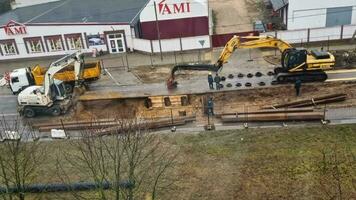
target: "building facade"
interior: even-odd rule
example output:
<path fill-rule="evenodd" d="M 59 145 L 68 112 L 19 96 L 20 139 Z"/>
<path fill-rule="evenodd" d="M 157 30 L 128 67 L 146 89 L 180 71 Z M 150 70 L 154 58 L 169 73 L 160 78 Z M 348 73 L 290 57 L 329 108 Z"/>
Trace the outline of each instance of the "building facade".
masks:
<path fill-rule="evenodd" d="M 133 50 L 132 39 L 131 37 L 127 37 L 127 35 L 131 35 L 131 29 L 129 24 L 109 24 L 105 25 L 89 24 L 69 24 L 65 25 L 61 24 L 26 25 L 13 21 L 7 24 L 1 31 L 0 36 L 0 59 L 9 59 L 28 58 L 50 56 L 62 55 L 78 49 L 88 53 L 94 50 L 98 50 L 106 51 L 110 53 L 122 53 L 128 51 Z"/>
<path fill-rule="evenodd" d="M 157 1 L 155 6 L 155 0 L 150 0 L 148 4 L 142 11 L 140 15 L 140 24 L 141 28 L 140 37 L 144 39 L 157 40 L 159 36 L 161 39 L 167 39 L 183 37 L 191 37 L 196 36 L 209 35 L 209 29 L 208 4 L 206 0 L 196 0 L 192 1 L 182 0 L 163 0 Z M 160 35 L 158 36 L 157 25 L 159 28 Z"/>
<path fill-rule="evenodd" d="M 330 27 L 334 26 L 343 25 L 356 24 L 356 1 L 354 0 L 315 0 L 289 0 L 288 11 L 288 17 L 287 26 L 288 30 L 302 29 L 309 28 Z"/>
<path fill-rule="evenodd" d="M 159 39 L 163 40 L 182 39 L 192 44 L 192 48 L 184 49 L 210 48 L 209 33 L 208 0 L 119 0 L 72 0 L 70 1 L 58 1 L 14 9 L 0 16 L 0 60 L 62 55 L 78 49 L 84 52 L 102 51 L 114 54 L 121 53 L 138 49 L 150 53 Z M 152 45 L 139 46 L 143 43 Z M 204 45 L 196 45 L 201 43 L 204 39 Z"/>

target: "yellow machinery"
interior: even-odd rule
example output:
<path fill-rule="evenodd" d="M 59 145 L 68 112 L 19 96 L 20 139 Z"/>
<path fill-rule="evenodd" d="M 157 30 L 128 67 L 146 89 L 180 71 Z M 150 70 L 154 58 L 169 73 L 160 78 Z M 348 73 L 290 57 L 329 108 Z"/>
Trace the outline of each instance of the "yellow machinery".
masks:
<path fill-rule="evenodd" d="M 26 68 L 22 68 L 14 70 L 10 73 L 10 87 L 13 93 L 16 94 L 20 92 L 26 88 L 30 86 L 37 85 L 39 86 L 44 84 L 45 75 L 48 69 L 37 65 L 31 69 L 30 67 Z M 54 75 L 54 79 L 59 80 L 64 82 L 65 88 L 67 92 L 71 92 L 74 86 L 75 80 L 75 74 L 74 65 L 70 65 L 65 68 L 61 70 Z M 99 78 L 101 73 L 101 66 L 99 61 L 95 62 L 83 64 L 84 68 L 82 76 L 84 81 L 90 81 L 95 80 Z"/>
<path fill-rule="evenodd" d="M 327 52 L 311 51 L 309 52 L 305 49 L 297 49 L 292 47 L 291 45 L 284 41 L 270 36 L 249 36 L 243 37 L 235 36 L 227 42 L 218 60 L 215 64 L 200 64 L 178 65 L 174 66 L 171 72 L 171 74 L 167 82 L 167 87 L 170 89 L 175 88 L 177 84 L 175 80 L 174 73 L 179 70 L 204 70 L 218 72 L 222 69 L 223 65 L 228 61 L 234 51 L 237 49 L 266 48 L 278 48 L 282 54 L 281 61 L 281 67 L 275 68 L 275 77 L 278 83 L 283 83 L 294 82 L 298 79 L 304 82 L 324 81 L 328 78 L 324 71 L 332 68 L 335 63 L 335 58 L 331 53 Z"/>
<path fill-rule="evenodd" d="M 86 80 L 94 80 L 99 78 L 101 73 L 101 68 L 99 60 L 98 62 L 90 63 L 84 63 L 83 79 Z M 55 74 L 54 78 L 60 80 L 64 82 L 68 82 L 76 80 L 75 79 L 75 77 L 74 66 L 70 66 L 66 68 Z M 44 76 L 47 70 L 47 68 L 42 67 L 38 65 L 36 65 L 31 71 L 31 73 L 34 79 L 35 83 L 35 85 L 42 85 L 44 80 Z"/>
<path fill-rule="evenodd" d="M 234 51 L 239 48 L 240 49 L 265 48 L 263 47 L 274 48 L 278 48 L 282 54 L 285 50 L 293 48 L 291 45 L 279 39 L 269 36 L 249 36 L 243 37 L 235 36 L 227 42 L 218 60 L 215 65 L 216 66 L 220 69 L 229 59 Z M 244 40 L 248 40 L 244 42 L 241 41 Z"/>

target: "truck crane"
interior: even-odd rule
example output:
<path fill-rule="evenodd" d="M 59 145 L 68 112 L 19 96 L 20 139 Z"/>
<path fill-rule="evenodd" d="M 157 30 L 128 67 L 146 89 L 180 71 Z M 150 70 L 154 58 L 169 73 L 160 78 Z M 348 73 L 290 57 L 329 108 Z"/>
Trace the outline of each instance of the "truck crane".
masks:
<path fill-rule="evenodd" d="M 275 68 L 275 78 L 278 83 L 283 83 L 294 82 L 298 79 L 304 82 L 324 81 L 328 78 L 324 70 L 332 69 L 335 63 L 335 58 L 332 54 L 328 52 L 310 51 L 310 52 L 305 49 L 297 49 L 292 47 L 289 43 L 271 36 L 247 36 L 243 37 L 235 36 L 227 42 L 223 50 L 215 64 L 195 64 L 177 65 L 172 68 L 170 76 L 167 82 L 168 89 L 172 89 L 176 87 L 177 83 L 175 80 L 175 72 L 179 70 L 198 70 L 218 72 L 222 70 L 223 65 L 228 62 L 229 59 L 236 49 L 243 49 L 262 48 L 266 47 L 271 48 L 278 48 L 281 53 L 281 66 Z M 242 40 L 248 40 L 243 42 Z"/>
<path fill-rule="evenodd" d="M 78 51 L 72 54 L 66 56 L 52 63 L 46 72 L 44 79 L 43 86 L 30 86 L 25 89 L 19 93 L 18 98 L 18 110 L 20 114 L 28 118 L 34 117 L 38 114 L 43 113 L 50 114 L 56 116 L 66 112 L 72 104 L 72 96 L 68 95 L 65 91 L 65 86 L 63 82 L 55 79 L 56 73 L 69 66 L 74 64 L 75 78 L 77 83 L 82 79 L 83 71 L 83 67 L 84 61 L 82 53 Z"/>

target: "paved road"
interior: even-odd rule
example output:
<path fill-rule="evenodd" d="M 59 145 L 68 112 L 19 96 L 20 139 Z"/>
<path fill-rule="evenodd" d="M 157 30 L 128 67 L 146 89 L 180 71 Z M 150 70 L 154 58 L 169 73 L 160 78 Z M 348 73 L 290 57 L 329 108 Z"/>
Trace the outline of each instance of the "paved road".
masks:
<path fill-rule="evenodd" d="M 4 116 L 12 115 L 16 115 L 17 113 L 17 96 L 13 95 L 1 95 L 0 98 L 0 115 L 6 115 Z"/>
<path fill-rule="evenodd" d="M 356 108 L 354 107 L 350 107 L 352 108 L 331 108 L 327 109 L 326 115 L 326 119 L 329 120 L 341 120 L 352 119 L 356 119 Z"/>
<path fill-rule="evenodd" d="M 80 100 L 84 101 L 97 100 L 111 99 L 132 98 L 165 95 L 193 94 L 200 94 L 212 92 L 220 92 L 218 91 L 209 89 L 206 77 L 201 78 L 197 78 L 193 80 L 188 80 L 180 81 L 177 89 L 172 90 L 168 90 L 165 83 L 144 84 L 140 85 L 122 86 L 118 87 L 114 86 L 109 87 L 103 86 L 94 86 L 89 89 L 85 94 L 80 97 Z M 249 78 L 245 77 L 241 79 L 236 77 L 232 79 L 228 79 L 221 83 L 225 86 L 222 91 L 230 91 L 247 89 L 251 88 L 244 85 L 248 82 L 255 88 L 261 87 L 260 88 L 272 86 L 271 85 L 272 78 L 268 76 L 263 76 L 259 78 Z M 259 86 L 258 83 L 262 81 L 267 84 L 264 86 Z M 241 83 L 242 87 L 235 87 L 236 83 Z M 233 87 L 226 87 L 230 83 Z"/>
<path fill-rule="evenodd" d="M 81 95 L 80 100 L 85 101 L 96 100 L 113 99 L 132 98 L 136 97 L 138 98 L 143 97 L 165 95 L 193 94 L 199 94 L 211 92 L 218 92 L 215 90 L 211 90 L 208 88 L 207 79 L 206 77 L 195 77 L 194 80 L 187 80 L 179 81 L 178 89 L 172 90 L 167 90 L 165 83 L 143 84 L 137 85 L 121 86 L 117 86 L 113 85 L 109 87 L 107 86 L 94 86 L 82 96 Z M 241 90 L 253 88 L 274 87 L 278 87 L 281 85 L 270 85 L 273 80 L 273 76 L 265 75 L 261 77 L 246 78 L 248 77 L 241 78 L 235 77 L 231 79 L 227 78 L 227 80 L 221 83 L 225 86 L 223 90 L 226 91 Z M 353 70 L 337 70 L 328 72 L 328 80 L 325 82 L 348 81 L 356 81 L 356 69 Z M 258 84 L 263 81 L 265 84 L 263 87 Z M 236 87 L 236 83 L 240 83 L 242 87 Z M 249 87 L 244 84 L 251 83 L 251 86 Z M 232 87 L 226 87 L 230 83 Z"/>

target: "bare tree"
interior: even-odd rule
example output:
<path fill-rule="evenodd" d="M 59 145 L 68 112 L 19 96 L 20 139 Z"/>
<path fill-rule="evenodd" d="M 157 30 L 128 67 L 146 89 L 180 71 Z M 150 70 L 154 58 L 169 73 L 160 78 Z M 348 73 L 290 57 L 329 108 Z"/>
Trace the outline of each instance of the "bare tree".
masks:
<path fill-rule="evenodd" d="M 167 172 L 174 167 L 176 155 L 176 151 L 163 143 L 158 135 L 152 134 L 145 129 L 146 124 L 135 117 L 128 117 L 118 116 L 115 121 L 117 125 L 115 127 L 107 129 L 94 129 L 89 125 L 86 129 L 81 131 L 80 139 L 71 141 L 72 146 L 71 150 L 65 153 L 64 160 L 81 175 L 81 179 L 86 177 L 95 182 L 98 186 L 95 197 L 86 194 L 73 192 L 73 196 L 77 199 L 127 199 L 131 200 L 144 198 L 145 196 L 154 199 L 158 196 L 158 192 L 171 186 L 171 179 L 167 179 Z M 60 158 L 57 165 L 63 181 L 70 181 L 70 173 L 61 163 Z M 109 184 L 110 188 L 104 187 Z"/>
<path fill-rule="evenodd" d="M 26 196 L 25 190 L 25 186 L 33 182 L 38 175 L 38 171 L 40 168 L 42 163 L 45 159 L 45 148 L 40 141 L 36 140 L 36 134 L 35 132 L 28 123 L 22 123 L 21 118 L 17 117 L 14 119 L 7 119 L 4 116 L 0 121 L 0 133 L 2 141 L 0 145 L 0 179 L 1 187 L 7 191 L 2 194 L 1 198 L 5 200 L 19 199 L 24 200 Z"/>

